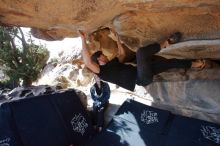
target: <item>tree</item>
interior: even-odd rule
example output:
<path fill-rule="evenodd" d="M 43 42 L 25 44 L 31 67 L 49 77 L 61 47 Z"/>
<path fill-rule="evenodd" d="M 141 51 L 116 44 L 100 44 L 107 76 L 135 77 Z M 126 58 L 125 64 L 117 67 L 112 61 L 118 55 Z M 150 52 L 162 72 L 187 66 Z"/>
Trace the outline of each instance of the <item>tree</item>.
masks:
<path fill-rule="evenodd" d="M 27 41 L 26 42 L 25 36 L 21 28 L 19 27 L 4 27 L 0 26 L 0 65 L 5 74 L 10 78 L 9 82 L 17 84 L 22 80 L 24 86 L 29 86 L 34 81 L 38 78 L 39 74 L 46 63 L 49 57 L 49 53 L 47 49 L 42 45 L 35 45 L 31 37 L 30 33 L 29 33 Z"/>

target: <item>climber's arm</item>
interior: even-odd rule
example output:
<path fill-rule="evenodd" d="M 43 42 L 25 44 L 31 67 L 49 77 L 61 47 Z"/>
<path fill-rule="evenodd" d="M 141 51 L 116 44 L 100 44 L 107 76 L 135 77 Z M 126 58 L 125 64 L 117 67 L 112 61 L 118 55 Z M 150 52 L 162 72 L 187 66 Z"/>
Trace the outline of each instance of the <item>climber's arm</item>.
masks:
<path fill-rule="evenodd" d="M 92 72 L 97 73 L 101 72 L 100 71 L 99 65 L 92 61 L 91 56 L 88 50 L 88 47 L 86 43 L 86 34 L 81 31 L 78 31 L 80 38 L 81 36 L 82 44 L 82 57 L 84 62 L 87 68 L 88 67 Z"/>
<path fill-rule="evenodd" d="M 118 38 L 117 42 L 118 48 L 118 55 L 117 56 L 120 62 L 124 62 L 125 58 L 125 51 L 123 46 L 119 38 Z"/>

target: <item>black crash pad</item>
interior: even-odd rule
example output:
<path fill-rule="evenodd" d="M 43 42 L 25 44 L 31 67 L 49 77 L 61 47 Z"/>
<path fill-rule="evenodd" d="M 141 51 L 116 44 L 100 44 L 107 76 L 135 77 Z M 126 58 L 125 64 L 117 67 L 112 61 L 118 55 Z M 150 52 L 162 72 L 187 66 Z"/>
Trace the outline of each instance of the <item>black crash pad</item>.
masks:
<path fill-rule="evenodd" d="M 118 117 L 128 121 L 139 126 L 143 131 L 145 130 L 149 131 L 158 132 L 158 133 L 164 131 L 166 127 L 165 126 L 169 121 L 171 114 L 169 111 L 163 110 L 157 108 L 151 107 L 133 100 L 126 100 L 123 104 L 119 109 L 115 115 L 115 117 Z"/>
<path fill-rule="evenodd" d="M 71 145 L 76 146 L 80 146 L 88 140 L 93 134 L 91 122 L 86 112 L 74 90 L 70 90 L 68 91 L 47 95 L 45 95 L 14 100 L 3 104 L 6 105 L 13 115 L 9 122 L 16 126 L 15 127 L 17 133 L 13 133 L 12 137 L 19 137 L 22 145 L 27 146 L 67 146 Z M 16 145 L 9 145 L 12 146 L 18 146 Z M 7 121 L 3 121 L 4 124 Z M 6 134 L 4 132 L 2 135 Z"/>
<path fill-rule="evenodd" d="M 181 116 L 175 116 L 173 120 L 168 134 L 166 139 L 166 145 L 164 146 L 220 146 L 220 125 L 192 118 L 189 118 Z"/>
<path fill-rule="evenodd" d="M 85 146 L 161 146 L 163 143 L 164 145 L 165 137 L 163 134 L 159 134 L 156 132 L 145 131 L 143 132 L 141 128 L 137 125 L 126 120 L 119 118 L 114 118 L 106 129 L 99 134 L 88 144 Z"/>
<path fill-rule="evenodd" d="M 113 119 L 106 128 L 89 142 L 86 146 L 220 146 L 220 125 L 196 119 L 181 116 L 172 114 L 170 112 L 159 109 L 154 108 L 137 102 L 132 100 L 126 100 L 123 104 L 119 109 Z"/>
<path fill-rule="evenodd" d="M 0 107 L 0 146 L 22 146 L 22 144 L 18 133 L 17 132 L 16 126 L 13 120 L 13 116 L 10 108 L 8 104 L 1 104 Z"/>
<path fill-rule="evenodd" d="M 170 112 L 163 110 L 157 109 L 140 103 L 133 100 L 126 100 L 123 104 L 105 130 L 104 130 L 94 138 L 91 142 L 86 145 L 89 146 L 162 146 L 165 142 L 165 135 L 169 127 L 169 123 L 170 116 L 172 116 Z"/>

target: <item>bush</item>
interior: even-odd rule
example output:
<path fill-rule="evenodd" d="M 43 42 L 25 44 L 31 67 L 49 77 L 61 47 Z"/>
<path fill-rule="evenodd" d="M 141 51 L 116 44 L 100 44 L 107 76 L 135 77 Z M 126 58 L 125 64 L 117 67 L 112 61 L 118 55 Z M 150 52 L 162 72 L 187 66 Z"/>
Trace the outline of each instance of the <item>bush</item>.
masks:
<path fill-rule="evenodd" d="M 46 63 L 49 57 L 49 53 L 47 49 L 42 45 L 36 45 L 31 38 L 31 37 L 30 33 L 29 36 L 28 41 L 26 41 L 23 33 L 20 27 L 0 27 L 0 64 L 2 67 L 3 72 L 9 77 L 11 82 L 14 82 L 18 84 L 22 81 L 23 81 L 23 85 L 26 86 L 31 85 L 31 83 L 37 79 L 42 69 Z M 17 39 L 21 45 L 19 47 L 15 41 L 17 42 Z"/>

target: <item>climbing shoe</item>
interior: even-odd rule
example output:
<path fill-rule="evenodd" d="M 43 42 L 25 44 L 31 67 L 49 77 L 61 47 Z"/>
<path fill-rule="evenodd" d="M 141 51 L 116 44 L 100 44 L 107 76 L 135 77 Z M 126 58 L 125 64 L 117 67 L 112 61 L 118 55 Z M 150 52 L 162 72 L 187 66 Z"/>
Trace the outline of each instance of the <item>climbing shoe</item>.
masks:
<path fill-rule="evenodd" d="M 168 38 L 168 43 L 170 44 L 174 44 L 180 42 L 181 38 L 182 38 L 182 34 L 179 32 L 177 32 L 173 34 Z"/>

